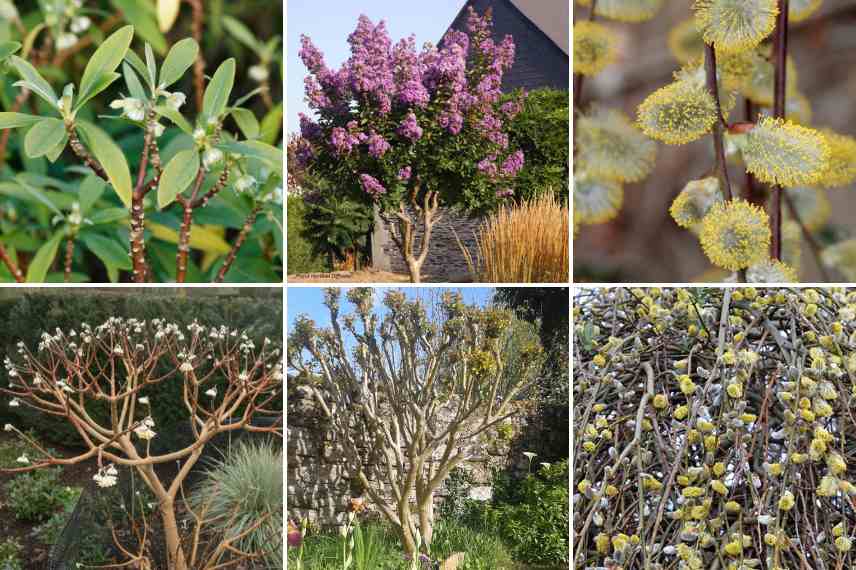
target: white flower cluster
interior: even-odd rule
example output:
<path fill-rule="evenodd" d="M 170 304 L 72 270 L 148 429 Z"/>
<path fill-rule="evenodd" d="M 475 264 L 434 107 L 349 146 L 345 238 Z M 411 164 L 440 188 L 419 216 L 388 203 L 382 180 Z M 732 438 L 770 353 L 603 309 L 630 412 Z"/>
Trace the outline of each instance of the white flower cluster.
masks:
<path fill-rule="evenodd" d="M 156 435 L 152 428 L 156 425 L 151 416 L 148 416 L 142 420 L 138 426 L 133 429 L 134 433 L 141 439 L 147 441 L 153 439 Z"/>
<path fill-rule="evenodd" d="M 68 2 L 44 3 L 43 8 L 45 15 L 45 23 L 51 27 L 68 23 L 68 30 L 63 32 L 62 28 L 55 39 L 56 49 L 60 51 L 68 49 L 77 44 L 79 35 L 84 33 L 90 28 L 92 23 L 89 17 L 78 13 L 82 6 L 82 0 L 72 0 Z"/>
<path fill-rule="evenodd" d="M 117 484 L 118 470 L 111 464 L 106 467 L 103 467 L 92 477 L 99 487 L 106 488 L 112 487 Z"/>

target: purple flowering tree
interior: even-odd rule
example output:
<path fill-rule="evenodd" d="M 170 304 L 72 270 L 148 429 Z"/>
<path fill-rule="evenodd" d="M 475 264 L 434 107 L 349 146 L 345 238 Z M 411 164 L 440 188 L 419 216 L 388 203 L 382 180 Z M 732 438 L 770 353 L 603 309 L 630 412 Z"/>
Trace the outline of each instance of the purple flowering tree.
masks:
<path fill-rule="evenodd" d="M 487 211 L 511 196 L 510 183 L 525 163 L 522 151 L 510 148 L 504 125 L 522 109 L 523 94 L 505 103 L 500 102 L 502 78 L 514 61 L 515 44 L 510 36 L 498 43 L 493 40 L 490 12 L 482 16 L 471 9 L 466 33 L 453 30 L 446 35 L 439 48 L 428 44 L 419 52 L 412 36 L 393 44 L 382 21 L 376 25 L 363 15 L 348 40 L 352 56 L 337 70 L 328 69 L 321 52 L 303 35 L 300 55 L 310 74 L 305 78 L 306 97 L 315 117 L 301 116 L 301 136 L 297 151 L 298 161 L 329 182 L 340 199 L 353 199 L 377 208 L 407 264 L 412 282 L 419 282 L 441 206 L 454 206 L 470 211 Z M 421 239 L 417 239 L 417 228 L 421 228 Z"/>

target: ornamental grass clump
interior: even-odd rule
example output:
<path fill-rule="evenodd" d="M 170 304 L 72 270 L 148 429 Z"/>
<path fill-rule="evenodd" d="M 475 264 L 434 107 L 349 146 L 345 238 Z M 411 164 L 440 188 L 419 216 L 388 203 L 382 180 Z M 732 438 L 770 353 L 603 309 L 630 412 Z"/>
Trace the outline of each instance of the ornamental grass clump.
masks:
<path fill-rule="evenodd" d="M 461 245 L 471 273 L 476 281 L 484 282 L 521 283 L 557 283 L 566 279 L 569 271 L 569 208 L 551 193 L 547 193 L 518 205 L 505 207 L 482 223 L 476 234 L 476 251 L 474 260 L 468 249 Z"/>
<path fill-rule="evenodd" d="M 831 255 L 824 255 L 822 243 L 842 238 L 827 231 L 821 236 L 829 216 L 827 189 L 847 187 L 856 182 L 856 138 L 813 125 L 811 104 L 799 90 L 798 70 L 788 51 L 789 18 L 800 21 L 810 17 L 822 2 L 815 0 L 695 0 L 691 4 L 693 18 L 675 24 L 666 41 L 672 54 L 681 64 L 672 81 L 649 94 L 637 108 L 636 126 L 650 139 L 672 145 L 682 145 L 709 138 L 712 163 L 686 182 L 669 209 L 675 224 L 692 232 L 711 264 L 723 270 L 725 280 L 799 279 L 799 251 L 802 240 L 808 243 L 826 281 L 831 279 L 830 268 L 846 273 L 848 267 L 830 266 L 829 259 L 840 259 L 831 243 Z M 621 196 L 607 181 L 640 181 L 638 156 L 631 157 L 617 145 L 608 144 L 593 123 L 614 131 L 615 117 L 581 107 L 583 70 L 575 76 L 575 158 L 575 225 L 607 222 L 620 212 Z M 600 15 L 618 19 L 620 2 L 598 2 L 590 19 Z M 600 33 L 597 50 L 583 34 L 588 61 L 609 52 L 602 44 L 608 36 Z"/>
<path fill-rule="evenodd" d="M 241 550 L 241 540 L 268 521 L 264 515 L 244 524 L 245 534 L 218 536 L 215 531 L 224 522 L 221 510 L 214 519 L 208 502 L 197 508 L 186 500 L 184 482 L 215 437 L 241 430 L 268 433 L 274 437 L 282 437 L 282 353 L 270 340 L 254 340 L 245 332 L 224 326 L 209 327 L 193 322 L 185 328 L 160 318 L 145 321 L 114 317 L 95 327 L 83 322 L 77 328 L 43 333 L 37 347 L 19 343 L 14 358 L 8 357 L 3 361 L 9 385 L 0 389 L 4 405 L 29 408 L 36 412 L 64 419 L 78 433 L 81 452 L 62 458 L 13 425 L 7 424 L 3 429 L 24 440 L 33 451 L 18 458 L 17 465 L 2 472 L 22 472 L 94 461 L 93 481 L 101 488 L 112 488 L 133 469 L 136 480 L 141 480 L 152 494 L 159 524 L 150 523 L 144 512 L 139 518 L 128 508 L 128 521 L 113 521 L 114 544 L 127 566 L 152 567 L 158 560 L 149 535 L 157 530 L 166 546 L 166 564 L 173 570 L 212 569 L 260 557 L 258 550 Z M 153 402 L 165 387 L 181 395 L 181 413 L 186 417 L 190 443 L 156 445 L 164 438 Z M 173 474 L 159 468 L 168 465 L 177 469 Z"/>
<path fill-rule="evenodd" d="M 234 96 L 236 80 L 244 76 L 233 57 L 207 70 L 200 44 L 205 21 L 202 3 L 193 3 L 193 35 L 168 44 L 148 10 L 125 9 L 110 18 L 82 6 L 82 1 L 45 2 L 21 17 L 14 6 L 7 6 L 10 23 L 0 47 L 0 75 L 16 88 L 14 102 L 0 113 L 0 162 L 10 169 L 0 186 L 4 225 L 0 239 L 1 279 L 25 282 L 97 280 L 102 273 L 111 281 L 224 281 L 227 277 L 263 281 L 278 281 L 282 230 L 281 199 L 283 154 L 277 147 L 282 115 L 271 99 L 268 77 L 280 39 L 263 42 L 232 16 L 223 17 L 223 26 L 260 59 L 248 72 L 255 88 L 239 98 Z M 252 109 L 258 96 L 268 114 L 260 121 Z M 85 253 L 104 266 L 93 268 Z M 135 24 L 116 27 L 126 16 Z M 160 30 L 170 30 L 177 13 Z"/>
<path fill-rule="evenodd" d="M 856 394 L 856 290 L 842 288 L 793 290 L 739 286 L 725 289 L 584 289 L 575 298 L 574 350 L 575 354 L 573 452 L 574 567 L 724 569 L 852 568 L 856 562 L 851 553 L 854 526 L 856 423 L 851 412 Z"/>

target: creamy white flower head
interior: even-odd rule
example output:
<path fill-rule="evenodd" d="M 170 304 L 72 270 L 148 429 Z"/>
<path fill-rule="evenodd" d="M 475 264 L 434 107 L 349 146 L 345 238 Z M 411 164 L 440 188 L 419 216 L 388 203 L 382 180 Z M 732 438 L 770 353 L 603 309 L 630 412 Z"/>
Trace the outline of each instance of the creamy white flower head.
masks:
<path fill-rule="evenodd" d="M 269 77 L 269 71 L 267 66 L 261 64 L 257 64 L 250 67 L 248 71 L 248 74 L 250 78 L 259 83 L 266 81 Z"/>
<path fill-rule="evenodd" d="M 77 16 L 71 20 L 69 27 L 70 31 L 76 34 L 80 34 L 86 31 L 91 25 L 91 21 L 89 17 L 85 16 Z"/>
<path fill-rule="evenodd" d="M 186 102 L 186 94 L 179 92 L 168 93 L 170 92 L 165 92 L 163 93 L 166 98 L 166 105 L 174 110 L 179 110 L 182 105 Z"/>
<path fill-rule="evenodd" d="M 546 468 L 547 468 L 551 467 L 552 464 L 548 462 L 541 462 L 540 465 L 541 467 Z"/>
<path fill-rule="evenodd" d="M 238 179 L 235 183 L 234 188 L 237 193 L 242 193 L 246 191 L 252 190 L 257 184 L 257 180 L 251 175 L 245 174 Z"/>
<path fill-rule="evenodd" d="M 110 464 L 106 469 L 106 473 L 107 475 L 116 476 L 118 475 L 118 471 L 114 465 Z"/>
<path fill-rule="evenodd" d="M 115 100 L 110 103 L 110 107 L 116 109 L 122 109 L 122 115 L 133 121 L 142 121 L 145 117 L 145 106 L 143 101 L 135 98 L 129 97 Z"/>
<path fill-rule="evenodd" d="M 153 128 L 153 133 L 155 137 L 156 138 L 160 138 L 158 137 L 162 136 L 165 131 L 165 126 L 159 123 L 155 123 L 154 127 Z"/>
<path fill-rule="evenodd" d="M 18 375 L 17 371 L 13 368 L 8 371 L 8 375 L 11 377 L 17 377 Z"/>
<path fill-rule="evenodd" d="M 13 425 L 9 423 L 6 423 L 4 426 L 4 431 L 9 432 L 13 431 Z"/>
<path fill-rule="evenodd" d="M 139 396 L 138 401 L 141 405 L 150 405 L 150 401 L 148 397 L 140 397 Z"/>
<path fill-rule="evenodd" d="M 80 203 L 76 201 L 72 203 L 71 210 L 70 214 L 66 218 L 69 224 L 73 226 L 79 226 L 83 220 L 82 215 L 80 209 Z M 73 330 L 69 336 L 72 337 L 76 336 Z"/>
<path fill-rule="evenodd" d="M 198 144 L 205 140 L 206 136 L 206 131 L 201 128 L 196 128 L 192 134 L 194 141 Z"/>
<path fill-rule="evenodd" d="M 117 346 L 114 347 L 113 352 L 116 355 L 123 355 L 124 353 L 124 351 L 122 347 L 117 345 Z"/>
<path fill-rule="evenodd" d="M 529 459 L 531 461 L 535 456 L 536 458 L 537 454 L 533 452 L 523 452 L 523 455 Z"/>
<path fill-rule="evenodd" d="M 206 395 L 212 398 L 216 397 L 217 395 L 217 389 L 215 388 L 211 388 L 205 392 Z"/>
<path fill-rule="evenodd" d="M 30 461 L 26 454 L 22 454 L 21 456 L 16 459 L 17 462 L 25 465 L 30 464 Z"/>
<path fill-rule="evenodd" d="M 93 476 L 93 479 L 99 487 L 107 488 L 111 487 L 115 485 L 117 481 L 116 475 L 112 475 L 106 472 L 102 469 Z"/>
<path fill-rule="evenodd" d="M 16 398 L 11 399 L 8 404 L 9 406 L 10 407 L 19 407 L 20 405 L 20 403 L 18 399 Z"/>
<path fill-rule="evenodd" d="M 181 364 L 180 368 L 179 368 L 181 372 L 185 373 L 189 373 L 193 371 L 194 369 L 193 365 L 188 361 L 186 361 Z"/>
<path fill-rule="evenodd" d="M 249 376 L 248 372 L 244 371 L 242 371 L 239 375 L 238 377 L 239 381 L 245 382 L 249 380 Z"/>
<path fill-rule="evenodd" d="M 57 50 L 61 51 L 70 48 L 75 45 L 78 41 L 78 36 L 73 33 L 63 33 L 58 36 L 56 40 L 56 46 Z"/>
<path fill-rule="evenodd" d="M 152 439 L 156 436 L 156 432 L 154 432 L 148 425 L 142 424 L 134 428 L 134 432 L 139 438 L 147 441 Z"/>
<path fill-rule="evenodd" d="M 203 166 L 207 169 L 209 168 L 223 159 L 224 155 L 222 151 L 218 149 L 214 148 L 209 148 L 204 152 L 203 157 Z"/>

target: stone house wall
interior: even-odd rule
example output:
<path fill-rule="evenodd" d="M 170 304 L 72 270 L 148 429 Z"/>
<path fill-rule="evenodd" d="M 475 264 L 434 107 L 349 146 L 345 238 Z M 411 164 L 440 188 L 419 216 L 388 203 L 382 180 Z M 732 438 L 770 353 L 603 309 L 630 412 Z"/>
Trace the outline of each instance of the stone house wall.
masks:
<path fill-rule="evenodd" d="M 325 529 L 342 525 L 352 497 L 362 496 L 359 483 L 350 479 L 345 469 L 343 451 L 331 442 L 330 433 L 325 433 L 323 416 L 306 387 L 289 387 L 287 415 L 287 508 L 289 517 L 295 519 L 307 519 L 314 525 Z M 551 451 L 544 449 L 545 444 L 558 439 L 566 454 L 567 432 L 545 437 L 545 431 L 554 431 L 542 414 L 525 413 L 533 407 L 527 403 L 520 403 L 522 412 L 494 432 L 479 438 L 471 460 L 461 466 L 473 479 L 469 497 L 480 500 L 488 500 L 492 497 L 491 483 L 494 470 L 503 470 L 519 476 L 525 474 L 528 468 L 528 460 L 521 454 L 524 450 L 538 453 L 540 460 L 551 460 Z M 446 495 L 446 489 L 440 489 L 435 500 L 438 506 Z M 369 504 L 369 511 L 377 511 Z"/>

